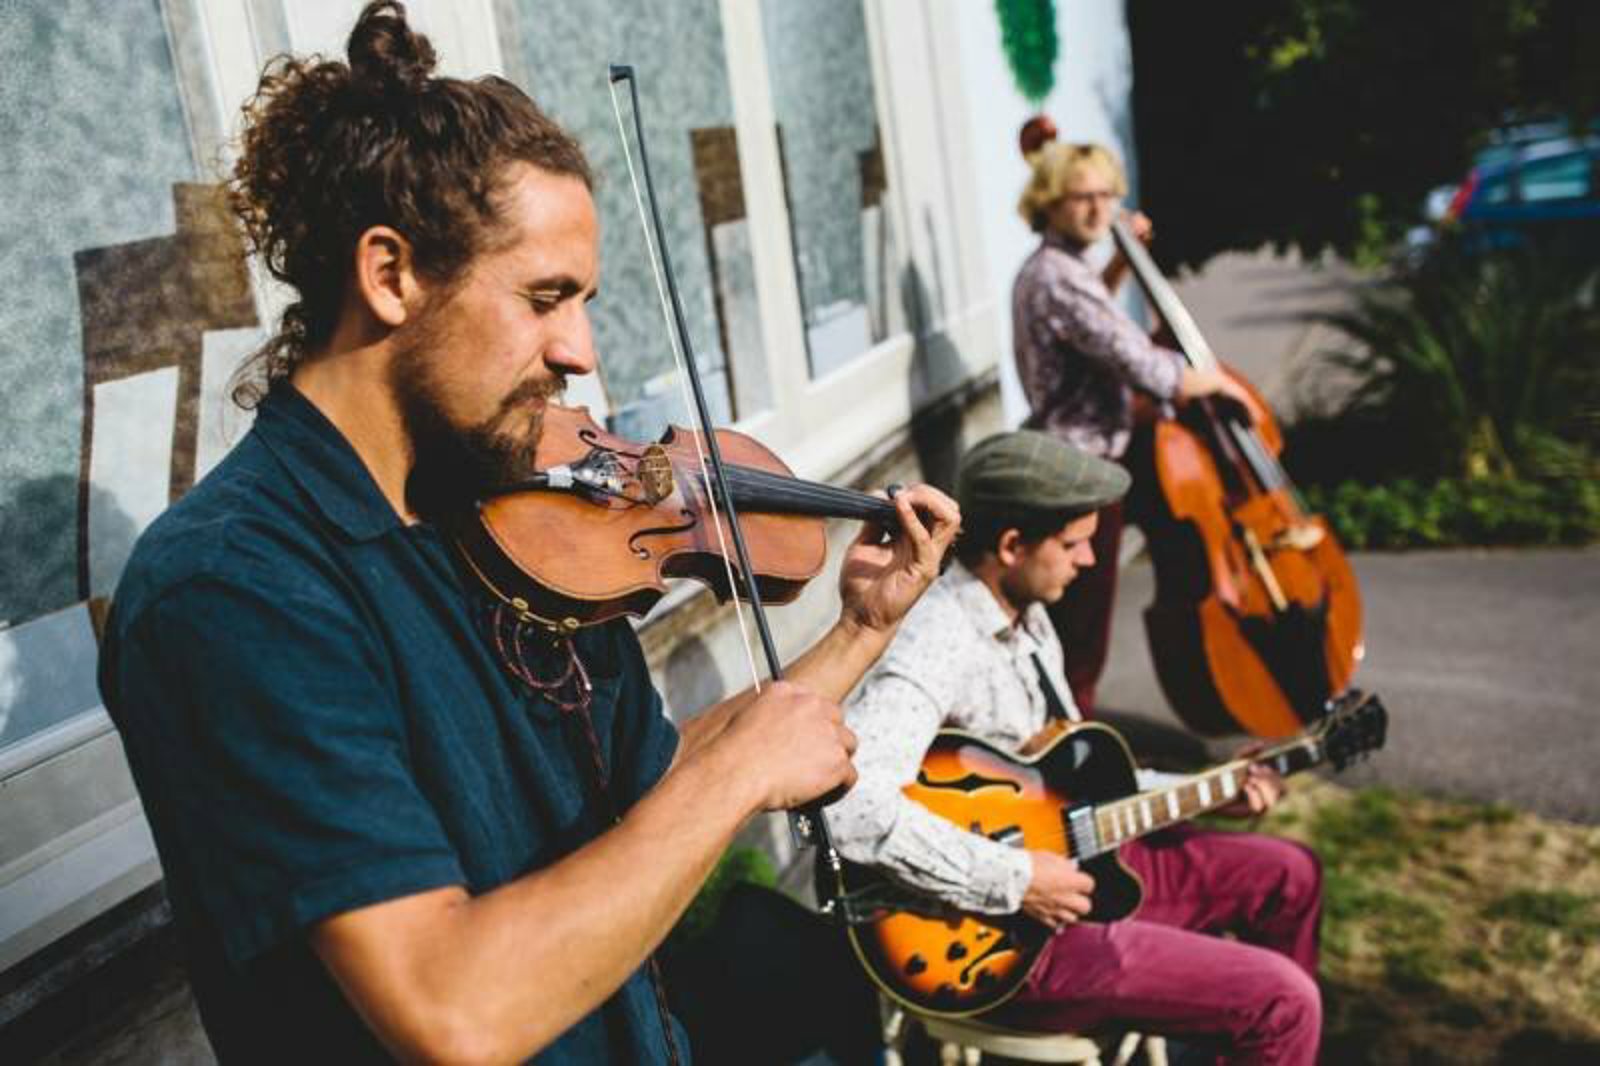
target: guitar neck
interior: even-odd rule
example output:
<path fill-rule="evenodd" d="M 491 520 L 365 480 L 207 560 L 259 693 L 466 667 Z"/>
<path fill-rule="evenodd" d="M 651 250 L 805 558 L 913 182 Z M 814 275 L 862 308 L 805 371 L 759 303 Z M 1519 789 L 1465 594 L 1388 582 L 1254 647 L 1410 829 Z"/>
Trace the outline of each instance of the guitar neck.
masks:
<path fill-rule="evenodd" d="M 1068 815 L 1075 846 L 1074 857 L 1083 860 L 1114 849 L 1127 842 L 1225 806 L 1242 790 L 1250 765 L 1263 763 L 1285 776 L 1319 765 L 1326 757 L 1318 737 L 1305 735 L 1268 749 L 1255 757 L 1225 763 L 1168 787 L 1139 793 L 1119 800 L 1072 810 Z"/>

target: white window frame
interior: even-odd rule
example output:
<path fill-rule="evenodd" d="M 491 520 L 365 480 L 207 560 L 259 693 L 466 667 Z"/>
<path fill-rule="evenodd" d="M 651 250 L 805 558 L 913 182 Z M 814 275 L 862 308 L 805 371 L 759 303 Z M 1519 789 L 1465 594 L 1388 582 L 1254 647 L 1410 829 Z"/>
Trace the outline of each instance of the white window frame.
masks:
<path fill-rule="evenodd" d="M 962 360 L 945 369 L 945 378 L 923 382 L 920 396 L 908 390 L 919 341 L 907 333 L 892 335 L 821 378 L 811 378 L 805 345 L 805 330 L 777 143 L 760 5 L 742 0 L 722 0 L 723 26 L 739 146 L 772 406 L 738 424 L 777 452 L 800 476 L 826 481 L 909 421 L 915 411 L 996 365 L 999 335 L 994 298 L 988 295 L 977 214 L 975 177 L 968 165 L 964 105 L 953 19 L 938 15 L 944 3 L 863 0 L 888 180 L 887 205 L 902 251 L 926 278 L 954 297 L 943 319 L 928 323 L 924 342 L 945 341 Z M 932 249 L 926 229 L 916 221 L 929 214 L 946 221 L 952 247 Z M 891 20 L 894 46 L 888 45 Z"/>

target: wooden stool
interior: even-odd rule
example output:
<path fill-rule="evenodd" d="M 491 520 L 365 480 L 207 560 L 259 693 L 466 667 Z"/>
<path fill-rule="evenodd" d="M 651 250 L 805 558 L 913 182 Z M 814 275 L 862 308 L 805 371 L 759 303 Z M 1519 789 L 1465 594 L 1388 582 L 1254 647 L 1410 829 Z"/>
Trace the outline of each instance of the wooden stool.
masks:
<path fill-rule="evenodd" d="M 885 1066 L 904 1066 L 901 1055 L 908 1018 L 921 1025 L 930 1037 L 941 1043 L 941 1062 L 946 1066 L 978 1066 L 984 1052 L 1020 1061 L 1101 1066 L 1100 1046 L 1093 1039 L 1069 1033 L 1036 1033 L 1001 1028 L 970 1018 L 948 1018 L 916 1014 L 886 1001 L 884 1005 L 884 1036 L 886 1048 Z M 1129 1032 L 1119 1042 L 1112 1066 L 1128 1066 L 1142 1042 L 1148 1066 L 1167 1066 L 1165 1041 L 1161 1037 Z"/>

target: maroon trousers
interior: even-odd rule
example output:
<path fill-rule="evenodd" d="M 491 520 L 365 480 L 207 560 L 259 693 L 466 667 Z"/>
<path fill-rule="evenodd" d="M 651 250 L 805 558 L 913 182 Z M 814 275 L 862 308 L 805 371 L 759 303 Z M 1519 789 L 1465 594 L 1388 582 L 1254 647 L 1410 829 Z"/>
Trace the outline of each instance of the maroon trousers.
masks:
<path fill-rule="evenodd" d="M 1144 882 L 1144 902 L 1132 918 L 1112 923 L 1085 923 L 1068 927 L 1052 939 L 1023 990 L 994 1014 L 997 1023 L 1044 1031 L 1092 1031 L 1113 1025 L 1166 1035 L 1218 1040 L 1227 1047 L 1218 1061 L 1237 1064 L 1314 1064 L 1323 1016 L 1315 977 L 1321 902 L 1321 867 L 1311 851 L 1296 843 L 1259 834 L 1211 831 L 1182 826 L 1124 846 L 1122 860 Z"/>

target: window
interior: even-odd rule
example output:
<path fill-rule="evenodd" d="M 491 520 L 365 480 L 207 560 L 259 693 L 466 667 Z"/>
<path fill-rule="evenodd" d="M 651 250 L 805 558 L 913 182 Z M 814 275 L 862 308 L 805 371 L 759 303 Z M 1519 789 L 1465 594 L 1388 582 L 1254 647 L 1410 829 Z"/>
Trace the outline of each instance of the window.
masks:
<path fill-rule="evenodd" d="M 811 376 L 820 377 L 868 350 L 902 325 L 892 321 L 896 250 L 886 198 L 888 190 L 865 20 L 861 0 L 764 0 L 761 13 L 782 170 Z"/>
<path fill-rule="evenodd" d="M 668 423 L 693 421 L 682 405 L 669 340 L 613 110 L 608 78 L 609 63 L 631 63 L 636 68 L 651 167 L 686 320 L 714 419 L 722 423 L 748 417 L 770 406 L 741 165 L 719 7 L 716 0 L 687 0 L 669 5 L 628 0 L 601 6 L 527 0 L 500 0 L 503 56 L 509 75 L 581 140 L 597 173 L 596 201 L 602 226 L 601 289 L 592 311 L 602 376 L 617 433 L 636 439 L 655 438 Z M 619 88 L 625 120 L 631 119 L 624 86 Z"/>
<path fill-rule="evenodd" d="M 1509 203 L 1512 198 L 1512 183 L 1509 175 L 1504 175 L 1484 180 L 1481 184 L 1475 198 L 1478 203 L 1485 205 L 1495 205 Z"/>
<path fill-rule="evenodd" d="M 6 144 L 6 165 L 0 172 L 0 246 L 6 250 L 6 290 L 0 304 L 0 388 L 7 400 L 0 435 L 0 622 L 18 626 L 110 592 L 139 530 L 193 481 L 197 448 L 198 366 L 203 357 L 202 330 L 252 323 L 255 318 L 242 263 L 230 278 L 188 269 L 216 204 L 197 178 L 167 34 L 157 6 L 71 3 L 0 6 L 0 139 Z M 17 648 L 60 646 L 54 624 L 24 631 Z M 0 743 L 19 740 L 25 723 L 46 724 L 53 718 L 28 713 L 0 729 Z M 93 640 L 80 648 L 87 658 L 57 666 L 93 675 Z M 10 671 L 0 651 L 0 695 Z M 0 723 L 10 713 L 0 699 Z"/>
<path fill-rule="evenodd" d="M 1533 202 L 1584 198 L 1590 194 L 1591 162 L 1587 153 L 1578 153 L 1529 163 L 1523 167 L 1520 177 L 1521 199 L 1525 202 Z"/>

